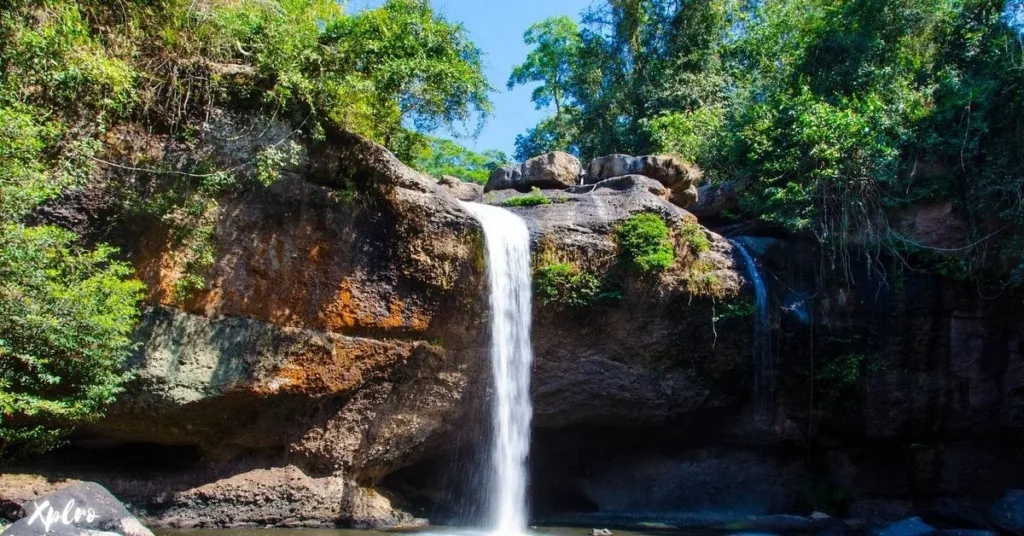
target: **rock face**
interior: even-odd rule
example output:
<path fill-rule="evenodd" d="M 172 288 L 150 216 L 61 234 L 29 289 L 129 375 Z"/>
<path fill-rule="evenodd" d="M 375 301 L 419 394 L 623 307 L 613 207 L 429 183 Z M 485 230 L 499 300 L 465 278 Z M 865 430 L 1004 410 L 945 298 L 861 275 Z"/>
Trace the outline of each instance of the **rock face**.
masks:
<path fill-rule="evenodd" d="M 582 170 L 580 162 L 572 155 L 562 152 L 552 152 L 532 158 L 518 166 L 504 166 L 492 172 L 484 191 L 514 189 L 525 193 L 534 187 L 542 189 L 564 189 L 578 183 Z"/>
<path fill-rule="evenodd" d="M 98 480 L 146 511 L 157 525 L 216 527 L 231 525 L 380 526 L 408 524 L 413 519 L 371 488 L 384 476 L 445 449 L 456 425 L 480 410 L 482 382 L 469 381 L 486 370 L 482 238 L 478 224 L 441 185 L 401 164 L 381 147 L 343 132 L 333 132 L 322 146 L 307 147 L 307 157 L 271 187 L 223 199 L 215 227 L 216 262 L 205 273 L 206 287 L 182 302 L 173 291 L 183 271 L 166 228 L 159 222 L 133 221 L 133 228 L 116 233 L 149 290 L 149 308 L 137 333 L 141 347 L 133 363 L 139 376 L 105 420 L 80 432 L 82 444 L 125 450 L 137 462 L 114 467 L 65 463 L 47 476 Z M 244 159 L 244 152 L 214 150 L 214 155 Z M 214 129 L 204 139 L 210 145 L 222 143 Z M 177 459 L 178 465 L 153 464 L 164 458 Z M 145 486 L 136 485 L 138 474 L 148 474 Z M 233 139 L 231 129 L 224 129 L 224 140 Z"/>
<path fill-rule="evenodd" d="M 745 185 L 732 181 L 722 183 L 705 185 L 698 187 L 698 198 L 696 203 L 687 209 L 703 221 L 707 218 L 714 218 L 720 216 L 723 212 L 728 211 L 735 213 L 739 211 L 739 197 Z"/>
<path fill-rule="evenodd" d="M 463 181 L 455 177 L 445 175 L 441 177 L 438 184 L 452 196 L 463 201 L 477 201 L 483 196 L 483 186 L 479 184 Z"/>
<path fill-rule="evenodd" d="M 608 179 L 625 175 L 642 175 L 658 181 L 670 190 L 670 201 L 680 207 L 688 208 L 698 201 L 697 186 L 703 175 L 698 168 L 673 156 L 661 155 L 633 157 L 628 155 L 616 154 L 595 159 L 588 165 L 584 178 L 584 184 L 594 184 Z"/>
<path fill-rule="evenodd" d="M 60 489 L 28 501 L 22 505 L 24 516 L 13 524 L 3 533 L 7 536 L 36 536 L 43 533 L 58 536 L 74 536 L 93 533 L 113 533 L 125 536 L 153 536 L 152 532 L 148 529 L 102 486 L 92 482 L 76 482 Z"/>
<path fill-rule="evenodd" d="M 495 204 L 535 185 L 547 184 L 549 204 L 512 208 L 530 227 L 535 269 L 564 263 L 596 280 L 601 289 L 586 308 L 534 300 L 532 502 L 536 516 L 646 514 L 756 515 L 822 508 L 893 521 L 944 496 L 989 503 L 1024 480 L 1024 313 L 1017 302 L 985 300 L 959 283 L 911 274 L 881 280 L 859 271 L 843 282 L 821 272 L 821 252 L 798 239 L 742 238 L 769 285 L 773 392 L 764 408 L 753 397 L 751 286 L 733 242 L 699 225 L 683 207 L 700 173 L 673 158 L 614 156 L 593 161 L 581 186 L 579 163 L 556 154 L 496 173 L 480 201 Z M 490 384 L 483 236 L 478 225 L 456 199 L 478 199 L 476 187 L 428 178 L 404 166 L 381 147 L 344 132 L 331 132 L 273 185 L 222 199 L 215 227 L 216 262 L 204 274 L 205 288 L 184 300 L 174 296 L 184 269 L 169 232 L 160 221 L 137 221 L 112 233 L 149 287 L 147 312 L 137 331 L 136 380 L 103 420 L 79 432 L 68 452 L 12 468 L 0 477 L 0 508 L 51 490 L 26 474 L 100 482 L 156 525 L 180 527 L 277 526 L 410 526 L 423 517 L 456 523 L 479 494 Z M 667 225 L 676 262 L 661 273 L 641 274 L 620 259 L 615 230 L 637 213 L 656 213 Z M 87 230 L 105 217 L 95 194 L 83 190 L 37 214 Z M 203 155 L 227 167 L 244 162 L 260 145 L 239 147 L 239 129 L 215 123 L 204 137 Z M 944 517 L 967 515 L 946 507 Z"/>

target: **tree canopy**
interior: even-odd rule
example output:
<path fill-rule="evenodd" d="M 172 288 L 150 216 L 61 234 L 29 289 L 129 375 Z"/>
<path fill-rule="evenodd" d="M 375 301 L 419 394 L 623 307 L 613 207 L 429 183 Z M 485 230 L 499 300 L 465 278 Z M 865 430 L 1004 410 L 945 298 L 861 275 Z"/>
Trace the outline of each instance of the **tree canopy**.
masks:
<path fill-rule="evenodd" d="M 563 50 L 566 57 L 551 59 L 535 35 L 526 36 L 533 49 L 527 57 L 569 67 L 560 77 L 559 122 L 545 119 L 518 139 L 517 159 L 555 148 L 568 149 L 585 159 L 608 153 L 674 152 L 702 167 L 710 181 L 737 180 L 747 185 L 742 201 L 744 216 L 818 238 L 839 266 L 850 266 L 850 255 L 910 254 L 926 265 L 938 261 L 945 273 L 996 270 L 1002 285 L 1024 283 L 1024 161 L 1022 100 L 1024 4 L 1016 0 L 911 0 L 901 2 L 837 0 L 609 0 L 597 2 L 584 12 L 575 39 L 560 34 L 559 41 L 579 43 Z M 967 241 L 955 251 L 940 251 L 917 244 L 889 226 L 889 214 L 913 203 L 950 199 L 969 227 Z M 540 107 L 549 106 L 548 78 L 524 77 L 509 82 L 541 83 L 535 100 Z M 533 26 L 554 36 L 554 19 Z"/>

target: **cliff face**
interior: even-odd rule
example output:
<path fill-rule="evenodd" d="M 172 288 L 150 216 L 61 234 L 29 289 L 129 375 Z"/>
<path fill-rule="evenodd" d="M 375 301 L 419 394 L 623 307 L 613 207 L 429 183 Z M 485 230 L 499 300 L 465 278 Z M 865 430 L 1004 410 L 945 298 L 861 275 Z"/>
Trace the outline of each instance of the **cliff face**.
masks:
<path fill-rule="evenodd" d="M 582 309 L 535 300 L 533 395 L 535 410 L 532 493 L 537 514 L 706 511 L 781 512 L 814 506 L 822 498 L 866 508 L 877 498 L 905 501 L 948 495 L 985 498 L 1024 478 L 1014 445 L 1024 424 L 1024 323 L 1020 314 L 942 281 L 907 276 L 903 287 L 871 280 L 822 285 L 814 249 L 794 241 L 746 241 L 767 271 L 773 306 L 774 403 L 763 409 L 753 404 L 751 354 L 753 328 L 746 268 L 729 241 L 699 226 L 657 180 L 632 175 L 546 193 L 553 203 L 514 209 L 531 227 L 535 264 L 568 263 L 595 276 L 611 296 Z M 149 308 L 138 330 L 137 380 L 104 420 L 80 433 L 70 450 L 24 467 L 23 471 L 97 480 L 160 524 L 173 526 L 300 525 L 391 526 L 412 523 L 414 513 L 458 520 L 459 498 L 473 485 L 472 467 L 485 461 L 489 376 L 484 245 L 479 227 L 445 186 L 406 167 L 379 146 L 336 131 L 268 188 L 222 200 L 215 226 L 216 253 L 203 290 L 181 303 L 171 293 L 182 272 L 169 232 L 156 222 L 117 230 L 149 289 Z M 642 276 L 622 268 L 613 234 L 618 225 L 637 212 L 657 212 L 670 224 L 677 262 L 662 274 Z M 209 134 L 210 150 L 228 163 L 245 155 L 222 138 Z M 101 210 L 76 215 L 73 201 L 90 195 L 78 192 L 50 217 L 86 222 Z M 517 193 L 502 189 L 484 194 L 483 202 L 497 203 Z M 1010 460 L 998 479 L 976 477 Z M 694 247 L 692 232 L 700 233 L 707 246 Z"/>

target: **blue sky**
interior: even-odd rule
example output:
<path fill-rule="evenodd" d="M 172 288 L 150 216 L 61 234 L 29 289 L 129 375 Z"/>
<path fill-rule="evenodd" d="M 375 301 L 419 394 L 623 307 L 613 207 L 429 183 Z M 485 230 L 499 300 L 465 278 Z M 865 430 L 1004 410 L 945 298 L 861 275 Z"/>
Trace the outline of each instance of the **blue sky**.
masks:
<path fill-rule="evenodd" d="M 515 137 L 534 125 L 551 111 L 536 111 L 530 99 L 532 87 L 518 87 L 512 91 L 505 90 L 506 83 L 513 66 L 522 62 L 529 50 L 522 40 L 522 35 L 531 24 L 549 16 L 565 14 L 578 19 L 580 12 L 590 4 L 592 0 L 430 0 L 435 10 L 449 20 L 464 24 L 472 40 L 483 50 L 485 70 L 491 84 L 497 89 L 491 96 L 494 112 L 477 139 L 459 139 L 460 143 L 475 150 L 498 149 L 506 152 L 510 157 L 513 153 Z M 380 5 L 383 0 L 350 0 L 346 8 L 351 12 Z"/>

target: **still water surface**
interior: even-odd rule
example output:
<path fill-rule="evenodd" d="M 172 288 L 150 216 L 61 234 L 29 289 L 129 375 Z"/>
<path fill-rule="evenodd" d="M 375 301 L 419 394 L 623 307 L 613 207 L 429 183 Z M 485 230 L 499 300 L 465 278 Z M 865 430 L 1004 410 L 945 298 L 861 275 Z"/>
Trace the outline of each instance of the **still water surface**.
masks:
<path fill-rule="evenodd" d="M 156 536 L 402 536 L 484 536 L 488 534 L 484 531 L 442 527 L 431 527 L 414 531 L 382 531 L 347 529 L 207 529 L 200 530 L 154 529 Z M 593 530 L 589 528 L 555 527 L 540 527 L 529 531 L 525 536 L 591 536 Z M 664 536 L 669 533 L 675 536 L 709 536 L 707 531 L 681 530 L 653 530 L 649 532 L 614 530 L 614 536 Z"/>

